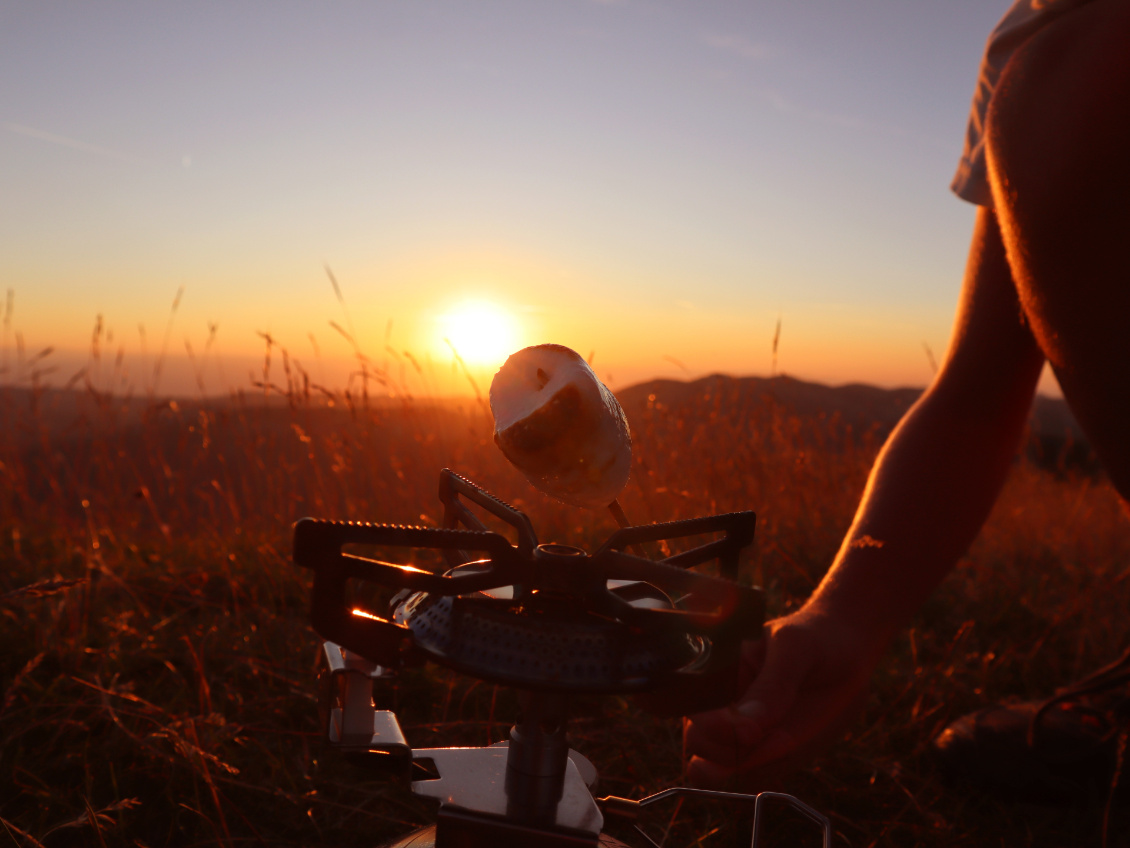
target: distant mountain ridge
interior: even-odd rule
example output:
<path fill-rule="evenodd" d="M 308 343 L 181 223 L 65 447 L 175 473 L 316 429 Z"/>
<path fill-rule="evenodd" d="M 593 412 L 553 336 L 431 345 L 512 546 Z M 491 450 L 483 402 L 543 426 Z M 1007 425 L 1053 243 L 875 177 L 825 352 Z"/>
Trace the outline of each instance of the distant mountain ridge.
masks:
<path fill-rule="evenodd" d="M 876 425 L 884 435 L 892 429 L 923 392 L 920 388 L 885 388 L 859 383 L 834 386 L 800 380 L 786 375 L 771 377 L 736 377 L 719 373 L 690 381 L 658 379 L 630 386 L 615 393 L 628 414 L 645 406 L 653 394 L 654 401 L 672 409 L 684 406 L 705 403 L 719 397 L 741 406 L 769 402 L 777 403 L 786 412 L 802 416 L 835 415 L 855 429 L 865 429 Z M 1038 395 L 1034 402 L 1030 425 L 1031 433 L 1038 438 L 1073 442 L 1081 446 L 1086 440 L 1064 400 Z"/>

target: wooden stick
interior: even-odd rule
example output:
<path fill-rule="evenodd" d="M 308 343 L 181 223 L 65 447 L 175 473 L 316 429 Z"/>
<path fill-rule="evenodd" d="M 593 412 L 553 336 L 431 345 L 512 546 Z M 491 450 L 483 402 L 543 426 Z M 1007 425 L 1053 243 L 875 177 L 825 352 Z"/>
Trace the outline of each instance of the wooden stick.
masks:
<path fill-rule="evenodd" d="M 625 528 L 632 526 L 617 499 L 615 499 L 608 505 L 608 509 L 620 527 Z"/>

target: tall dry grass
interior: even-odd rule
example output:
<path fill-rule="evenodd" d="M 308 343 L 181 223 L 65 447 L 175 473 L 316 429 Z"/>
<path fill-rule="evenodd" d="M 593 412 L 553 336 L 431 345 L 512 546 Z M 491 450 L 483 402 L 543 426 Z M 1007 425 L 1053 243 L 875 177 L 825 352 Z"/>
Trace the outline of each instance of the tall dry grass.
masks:
<path fill-rule="evenodd" d="M 423 803 L 321 751 L 315 719 L 313 661 L 317 638 L 306 624 L 306 578 L 289 561 L 290 525 L 304 515 L 434 525 L 440 516 L 435 490 L 439 468 L 452 467 L 530 513 L 541 538 L 594 547 L 613 527 L 610 517 L 557 505 L 534 492 L 492 445 L 489 414 L 480 401 L 446 402 L 409 396 L 358 353 L 358 378 L 345 390 L 319 386 L 269 339 L 262 378 L 243 392 L 211 402 L 123 396 L 80 378 L 68 393 L 34 386 L 0 389 L 0 816 L 8 841 L 23 845 L 373 845 L 428 819 Z M 783 785 L 833 817 L 839 845 L 1084 845 L 1097 841 L 1098 813 L 1001 806 L 943 787 L 923 751 L 932 734 L 963 711 L 1008 694 L 1038 696 L 1117 652 L 1128 638 L 1126 567 L 1130 529 L 1111 489 L 1098 478 L 1018 462 L 988 527 L 882 666 L 869 706 L 846 740 Z M 638 523 L 745 508 L 759 512 L 758 540 L 746 566 L 780 613 L 801 602 L 825 570 L 848 523 L 880 440 L 875 432 L 854 432 L 834 418 L 792 416 L 769 395 L 753 399 L 721 392 L 668 409 L 657 399 L 629 408 L 636 462 L 622 504 Z M 680 725 L 640 715 L 621 698 L 579 704 L 573 743 L 598 764 L 606 791 L 636 798 L 681 781 Z M 434 669 L 406 675 L 400 715 L 412 744 L 484 744 L 503 737 L 515 711 L 511 694 Z M 686 804 L 662 810 L 648 829 L 664 845 L 730 845 L 742 839 L 743 817 L 725 807 Z M 811 844 L 803 826 L 784 817 L 774 833 L 780 845 Z"/>

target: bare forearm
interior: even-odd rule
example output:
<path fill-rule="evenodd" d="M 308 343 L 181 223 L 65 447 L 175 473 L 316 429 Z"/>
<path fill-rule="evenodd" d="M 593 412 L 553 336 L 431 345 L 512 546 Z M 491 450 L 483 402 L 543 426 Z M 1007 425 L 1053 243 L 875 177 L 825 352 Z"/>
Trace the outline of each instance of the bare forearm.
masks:
<path fill-rule="evenodd" d="M 1044 358 L 1023 321 L 995 217 L 986 209 L 979 214 L 950 351 L 935 382 L 896 429 L 876 462 L 854 522 L 832 567 L 809 602 L 811 611 L 832 614 L 879 649 L 905 624 L 978 534 L 1001 488 L 1019 443 Z"/>
<path fill-rule="evenodd" d="M 808 604 L 833 614 L 873 637 L 880 649 L 907 621 L 970 545 L 987 517 L 1005 479 L 1023 429 L 1027 407 L 1004 414 L 971 417 L 951 411 L 944 399 L 928 393 L 896 429 L 875 465 L 857 514 L 829 573 Z"/>

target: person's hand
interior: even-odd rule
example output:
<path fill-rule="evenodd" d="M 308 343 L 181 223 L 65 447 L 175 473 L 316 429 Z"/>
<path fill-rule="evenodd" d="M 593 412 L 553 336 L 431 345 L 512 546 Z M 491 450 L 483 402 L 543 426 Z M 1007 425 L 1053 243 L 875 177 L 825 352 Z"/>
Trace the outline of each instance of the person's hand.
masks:
<path fill-rule="evenodd" d="M 774 773 L 797 766 L 824 745 L 830 743 L 856 714 L 866 695 L 871 673 L 886 644 L 856 633 L 824 614 L 804 609 L 765 624 L 764 639 L 744 644 L 740 685 L 745 692 L 733 706 L 689 717 L 685 725 L 684 743 L 691 782 L 714 787 L 744 783 L 754 776 Z"/>

